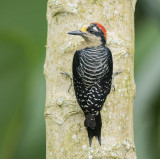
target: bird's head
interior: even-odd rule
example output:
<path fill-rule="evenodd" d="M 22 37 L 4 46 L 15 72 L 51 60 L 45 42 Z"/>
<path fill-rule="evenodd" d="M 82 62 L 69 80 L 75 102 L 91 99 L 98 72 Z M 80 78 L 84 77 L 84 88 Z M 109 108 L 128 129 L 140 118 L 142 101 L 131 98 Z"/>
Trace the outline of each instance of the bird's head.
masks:
<path fill-rule="evenodd" d="M 87 43 L 98 43 L 100 45 L 105 45 L 106 43 L 107 36 L 107 32 L 105 28 L 100 24 L 96 22 L 94 24 L 93 22 L 90 26 L 81 28 L 80 30 L 70 32 L 67 34 L 75 35 L 79 35 L 83 37 Z"/>

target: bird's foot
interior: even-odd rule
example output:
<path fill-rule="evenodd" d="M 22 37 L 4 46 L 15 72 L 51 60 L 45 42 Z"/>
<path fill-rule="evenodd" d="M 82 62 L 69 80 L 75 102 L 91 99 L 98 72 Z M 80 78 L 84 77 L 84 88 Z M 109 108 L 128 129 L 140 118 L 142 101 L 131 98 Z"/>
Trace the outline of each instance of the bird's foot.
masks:
<path fill-rule="evenodd" d="M 116 76 L 120 74 L 126 70 L 119 70 L 115 72 L 114 72 L 112 76 L 112 86 L 114 92 L 115 90 L 114 80 L 115 76 Z"/>
<path fill-rule="evenodd" d="M 70 90 L 72 86 L 72 78 L 70 74 L 66 72 L 59 72 L 63 75 L 64 75 L 70 79 L 70 85 L 68 89 L 69 94 L 70 92 Z"/>

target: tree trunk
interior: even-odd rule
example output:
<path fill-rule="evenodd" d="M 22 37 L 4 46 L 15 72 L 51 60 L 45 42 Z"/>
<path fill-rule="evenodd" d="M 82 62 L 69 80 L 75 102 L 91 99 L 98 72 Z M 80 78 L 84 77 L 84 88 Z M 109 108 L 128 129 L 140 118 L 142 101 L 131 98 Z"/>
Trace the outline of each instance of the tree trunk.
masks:
<path fill-rule="evenodd" d="M 110 159 L 114 158 L 125 159 L 135 159 L 136 155 L 134 143 L 133 128 L 133 103 L 135 95 L 134 70 L 134 13 L 136 0 L 57 0 L 49 0 L 47 11 L 48 29 L 47 48 L 46 59 L 44 67 L 44 72 L 46 79 L 46 105 L 45 110 L 46 132 L 46 159 Z M 107 46 L 111 49 L 114 63 L 114 73 L 118 70 L 124 70 L 124 72 L 114 78 L 115 91 L 111 91 L 101 111 L 102 119 L 102 143 L 101 147 L 94 137 L 92 145 L 90 149 L 87 132 L 84 126 L 84 115 L 76 101 L 73 86 L 70 92 L 68 91 L 70 80 L 59 72 L 64 72 L 72 73 L 72 61 L 74 53 L 79 42 L 83 40 L 81 37 L 67 35 L 67 32 L 80 29 L 83 25 L 88 25 L 93 22 L 98 22 L 105 26 L 107 33 Z"/>

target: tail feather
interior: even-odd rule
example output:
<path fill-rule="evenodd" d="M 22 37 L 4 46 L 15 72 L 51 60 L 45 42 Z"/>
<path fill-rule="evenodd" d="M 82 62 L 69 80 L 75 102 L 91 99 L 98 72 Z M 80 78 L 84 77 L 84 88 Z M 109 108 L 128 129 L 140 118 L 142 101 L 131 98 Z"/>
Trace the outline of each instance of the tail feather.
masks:
<path fill-rule="evenodd" d="M 92 116 L 91 114 L 86 116 L 86 121 L 85 119 L 84 125 L 86 126 L 88 134 L 89 140 L 89 144 L 91 148 L 91 146 L 93 137 L 96 136 L 94 137 L 98 138 L 98 141 L 101 147 L 101 130 L 102 124 L 100 111 L 97 116 Z"/>

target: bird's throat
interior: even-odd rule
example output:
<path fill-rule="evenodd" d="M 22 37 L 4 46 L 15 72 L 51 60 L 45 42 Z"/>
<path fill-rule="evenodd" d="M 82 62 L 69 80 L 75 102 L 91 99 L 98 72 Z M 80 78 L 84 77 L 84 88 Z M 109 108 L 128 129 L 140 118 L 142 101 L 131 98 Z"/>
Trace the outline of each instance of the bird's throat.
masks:
<path fill-rule="evenodd" d="M 101 41 L 93 41 L 95 42 L 89 41 L 84 41 L 82 42 L 78 45 L 77 50 L 80 50 L 86 48 L 86 47 L 91 48 L 89 47 L 94 47 L 102 45 Z"/>

